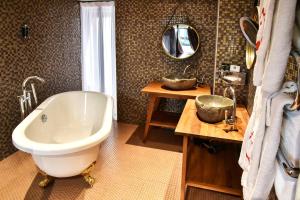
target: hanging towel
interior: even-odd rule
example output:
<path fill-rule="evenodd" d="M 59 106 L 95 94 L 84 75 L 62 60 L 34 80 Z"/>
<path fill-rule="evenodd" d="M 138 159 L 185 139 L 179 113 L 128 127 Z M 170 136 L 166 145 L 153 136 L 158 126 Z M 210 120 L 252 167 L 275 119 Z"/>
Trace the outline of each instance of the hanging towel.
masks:
<path fill-rule="evenodd" d="M 297 83 L 296 83 L 293 81 L 286 81 L 283 85 L 282 89 L 279 92 L 286 93 L 292 93 L 296 92 L 298 88 Z M 276 92 L 274 93 L 268 98 L 267 102 L 267 106 L 266 121 L 266 125 L 269 126 L 270 126 L 271 114 L 272 116 L 271 109 L 271 101 L 274 96 L 278 94 L 278 92 Z"/>
<path fill-rule="evenodd" d="M 276 195 L 279 200 L 295 200 L 296 187 L 297 183 L 297 179 L 289 176 L 284 169 L 283 164 L 283 163 L 287 163 L 279 148 L 278 154 L 277 152 L 277 157 L 275 171 L 275 177 L 274 184 Z"/>
<path fill-rule="evenodd" d="M 270 40 L 272 27 L 273 16 L 275 5 L 275 0 L 262 0 L 260 1 L 259 12 L 259 29 L 257 34 L 256 43 L 256 61 L 254 69 L 253 79 L 253 83 L 256 87 L 261 85 L 262 77 L 264 72 L 265 60 L 267 53 L 269 49 Z"/>
<path fill-rule="evenodd" d="M 265 67 L 262 79 L 262 90 L 272 93 L 277 91 L 281 88 L 283 81 L 288 61 L 288 58 L 291 50 L 292 42 L 293 31 L 295 19 L 295 15 L 296 7 L 297 0 L 289 0 L 288 2 L 285 0 L 277 0 L 277 4 L 276 4 L 273 18 L 272 31 L 269 53 L 266 58 Z"/>
<path fill-rule="evenodd" d="M 289 0 L 288 3 L 284 0 L 261 0 L 259 8 L 260 15 L 259 24 L 259 28 L 257 36 L 256 48 L 257 58 L 254 69 L 253 80 L 253 85 L 258 86 L 263 85 L 263 90 L 272 93 L 278 91 L 281 87 L 284 76 L 291 47 L 294 23 L 295 19 L 295 11 L 297 0 Z"/>
<path fill-rule="evenodd" d="M 298 176 L 297 186 L 296 187 L 296 191 L 295 200 L 300 200 L 300 176 Z"/>
<path fill-rule="evenodd" d="M 259 164 L 260 158 L 260 154 L 262 146 L 262 143 L 265 131 L 266 106 L 270 94 L 266 93 L 261 90 L 261 85 L 256 90 L 254 102 L 255 102 L 253 109 L 244 137 L 239 160 L 239 164 L 243 170 L 242 178 L 241 183 L 243 187 L 244 200 L 250 200 L 250 194 L 254 186 L 255 181 L 257 177 L 251 173 L 257 172 Z"/>
<path fill-rule="evenodd" d="M 254 70 L 254 77 L 253 79 L 254 85 L 258 86 L 255 95 L 253 112 L 251 116 L 245 133 L 240 156 L 239 163 L 243 170 L 242 181 L 244 200 L 262 200 L 267 198 L 274 181 L 275 167 L 275 161 L 276 155 L 279 145 L 283 110 L 283 106 L 294 101 L 287 95 L 279 92 L 285 72 L 287 61 L 291 47 L 292 32 L 295 14 L 296 0 L 264 0 L 260 0 L 260 10 L 259 29 L 257 37 L 257 59 Z M 270 109 L 267 110 L 268 104 L 270 104 Z"/>
<path fill-rule="evenodd" d="M 279 92 L 276 95 L 267 93 L 258 88 L 256 99 L 259 104 L 256 104 L 255 112 L 251 117 L 252 124 L 249 124 L 245 135 L 241 153 L 239 163 L 243 170 L 242 181 L 244 200 L 260 200 L 267 199 L 274 181 L 276 156 L 279 145 L 281 128 L 283 115 L 283 109 L 284 105 L 293 103 L 293 99 L 286 94 Z M 270 97 L 272 97 L 271 104 L 271 109 L 272 111 L 270 119 L 270 126 L 266 126 L 266 105 Z"/>

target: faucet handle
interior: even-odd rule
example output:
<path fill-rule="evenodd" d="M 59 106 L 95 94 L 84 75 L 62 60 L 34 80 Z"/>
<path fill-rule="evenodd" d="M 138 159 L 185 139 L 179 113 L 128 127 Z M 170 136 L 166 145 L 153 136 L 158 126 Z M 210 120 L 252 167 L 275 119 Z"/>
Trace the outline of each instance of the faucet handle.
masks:
<path fill-rule="evenodd" d="M 36 106 L 38 104 L 38 100 L 36 92 L 35 85 L 34 83 L 31 83 L 32 94 L 33 94 L 34 99 Z"/>
<path fill-rule="evenodd" d="M 225 110 L 224 114 L 225 112 L 225 119 L 224 120 L 225 124 L 227 124 L 228 118 L 228 110 Z"/>
<path fill-rule="evenodd" d="M 32 109 L 32 104 L 31 95 L 31 91 L 27 91 L 26 95 L 26 99 L 28 103 L 28 106 L 30 112 Z"/>
<path fill-rule="evenodd" d="M 25 103 L 24 105 L 25 98 L 24 95 L 20 95 L 22 96 L 17 96 L 17 97 L 19 100 L 21 115 L 21 116 L 22 121 L 25 117 L 25 105 L 24 107 Z"/>

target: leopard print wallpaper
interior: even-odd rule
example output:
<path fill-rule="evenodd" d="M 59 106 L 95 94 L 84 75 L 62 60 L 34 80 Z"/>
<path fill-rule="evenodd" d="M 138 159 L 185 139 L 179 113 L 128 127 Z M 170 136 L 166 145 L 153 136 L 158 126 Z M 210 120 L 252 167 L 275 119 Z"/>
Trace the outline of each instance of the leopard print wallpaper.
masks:
<path fill-rule="evenodd" d="M 37 91 L 40 102 L 51 95 L 62 92 L 72 90 L 81 90 L 80 59 L 80 8 L 78 2 L 75 0 L 10 0 L 8 1 L 0 1 L 0 86 L 1 90 L 0 97 L 0 160 L 13 153 L 15 149 L 12 144 L 11 137 L 12 131 L 20 121 L 20 111 L 17 96 L 21 94 L 21 85 L 23 80 L 28 76 L 37 75 L 45 78 L 46 83 L 38 86 Z M 26 23 L 30 27 L 29 39 L 25 40 L 21 37 L 20 30 L 21 26 Z"/>

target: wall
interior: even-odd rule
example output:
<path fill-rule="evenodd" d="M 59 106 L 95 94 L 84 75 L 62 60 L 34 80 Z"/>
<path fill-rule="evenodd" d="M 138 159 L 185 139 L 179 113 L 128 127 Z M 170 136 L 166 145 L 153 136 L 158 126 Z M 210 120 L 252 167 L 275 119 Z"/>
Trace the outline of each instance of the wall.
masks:
<path fill-rule="evenodd" d="M 23 80 L 28 76 L 37 75 L 45 78 L 47 82 L 43 85 L 36 88 L 41 101 L 54 94 L 71 90 L 81 90 L 80 61 L 80 18 L 79 3 L 75 0 L 10 0 L 0 2 L 0 85 L 1 89 L 0 100 L 0 160 L 15 151 L 11 141 L 11 134 L 13 130 L 20 121 L 20 113 L 17 96 L 21 94 L 21 85 Z M 27 23 L 30 28 L 30 39 L 25 41 L 20 37 L 20 28 L 23 23 Z"/>
<path fill-rule="evenodd" d="M 161 44 L 161 37 L 166 25 L 165 25 L 177 4 L 176 0 L 154 0 L 150 1 L 144 0 L 116 0 L 117 56 L 118 99 L 118 116 L 121 121 L 133 123 L 139 123 L 144 122 L 145 118 L 147 101 L 147 96 L 141 94 L 140 90 L 153 80 L 160 80 L 164 76 L 175 73 L 182 73 L 184 68 L 188 64 L 193 65 L 198 71 L 199 75 L 206 74 L 206 82 L 212 85 L 213 79 L 215 50 L 217 15 L 217 0 L 206 0 L 184 1 L 179 11 L 184 16 L 188 16 L 191 25 L 194 26 L 200 35 L 201 44 L 200 51 L 192 58 L 182 62 L 174 61 L 166 56 L 163 52 Z M 171 103 L 170 107 L 177 105 Z"/>
<path fill-rule="evenodd" d="M 244 38 L 240 29 L 240 18 L 244 16 L 250 16 L 250 12 L 254 7 L 254 0 L 219 0 L 219 20 L 218 29 L 217 60 L 217 68 L 223 63 L 227 63 L 232 64 L 239 65 L 243 71 L 247 72 L 248 76 L 250 75 L 249 71 L 246 69 L 245 54 L 245 49 L 246 41 Z M 238 103 L 245 105 L 247 104 L 248 83 L 244 86 L 234 86 L 236 93 Z M 216 86 L 215 93 L 223 95 L 223 89 L 227 86 L 223 84 L 216 81 Z"/>
<path fill-rule="evenodd" d="M 198 71 L 199 77 L 204 74 L 206 75 L 205 82 L 212 86 L 213 82 L 215 61 L 215 56 L 217 56 L 217 66 L 223 62 L 227 62 L 240 65 L 245 69 L 245 41 L 241 33 L 239 26 L 239 18 L 247 15 L 253 7 L 252 0 L 219 0 L 220 7 L 218 45 L 217 55 L 215 55 L 218 9 L 218 0 L 185 0 L 182 9 L 189 19 L 191 23 L 199 33 L 201 38 L 201 49 L 194 58 L 181 62 L 175 62 L 168 58 L 163 52 L 161 45 L 161 36 L 165 26 L 165 22 L 170 16 L 179 1 L 171 0 L 155 0 L 151 1 L 129 0 L 116 0 L 117 45 L 117 65 L 118 87 L 118 114 L 119 120 L 132 123 L 141 123 L 145 121 L 147 100 L 147 96 L 141 94 L 140 90 L 150 82 L 156 80 L 160 80 L 163 76 L 174 73 L 181 73 L 185 65 L 190 64 L 195 65 Z M 236 88 L 238 92 L 237 96 L 240 103 L 247 104 L 247 93 L 248 85 Z M 181 110 L 184 103 L 178 104 L 170 102 L 167 107 L 172 110 Z M 222 93 L 224 85 L 216 84 L 216 91 L 218 94 Z"/>

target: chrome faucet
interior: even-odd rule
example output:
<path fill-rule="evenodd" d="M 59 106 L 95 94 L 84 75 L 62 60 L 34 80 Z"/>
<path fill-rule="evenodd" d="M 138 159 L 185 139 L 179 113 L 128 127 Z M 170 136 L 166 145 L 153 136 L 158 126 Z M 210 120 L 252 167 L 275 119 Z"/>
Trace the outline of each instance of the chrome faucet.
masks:
<path fill-rule="evenodd" d="M 22 120 L 32 111 L 33 107 L 38 105 L 38 101 L 35 85 L 32 81 L 33 80 L 37 80 L 43 83 L 46 81 L 42 78 L 37 76 L 30 76 L 25 79 L 22 84 L 22 95 L 17 97 L 19 98 L 19 101 L 21 113 L 21 118 Z M 30 82 L 31 89 L 27 89 L 27 86 L 29 82 Z M 34 104 L 33 106 L 32 99 L 32 95 L 34 99 Z"/>
<path fill-rule="evenodd" d="M 191 65 L 187 65 L 184 70 L 183 73 L 184 76 L 185 74 L 187 69 L 191 67 Z"/>
<path fill-rule="evenodd" d="M 226 97 L 229 90 L 231 92 L 233 103 L 234 101 L 232 113 L 230 118 L 228 118 L 228 112 L 225 112 L 225 123 L 231 125 L 230 128 L 231 129 L 226 130 L 228 129 L 224 130 L 228 132 L 231 131 L 238 131 L 236 127 L 236 109 L 237 105 L 235 91 L 233 87 L 231 86 L 229 86 L 224 89 L 224 91 L 223 96 Z"/>

